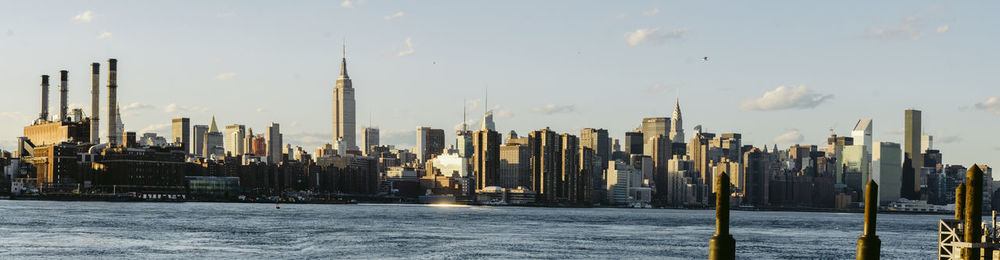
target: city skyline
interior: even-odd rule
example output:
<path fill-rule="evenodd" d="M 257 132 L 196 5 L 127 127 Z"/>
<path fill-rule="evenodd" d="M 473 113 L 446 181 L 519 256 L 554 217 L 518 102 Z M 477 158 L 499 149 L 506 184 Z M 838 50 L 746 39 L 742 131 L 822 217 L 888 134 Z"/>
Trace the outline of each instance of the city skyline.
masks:
<path fill-rule="evenodd" d="M 958 47 L 975 49 L 995 36 L 975 34 L 977 27 L 987 28 L 995 23 L 955 19 L 959 3 L 916 5 L 878 19 L 859 13 L 869 24 L 860 22 L 838 34 L 823 35 L 791 29 L 807 41 L 837 40 L 827 45 L 795 42 L 787 55 L 768 50 L 750 54 L 742 52 L 769 41 L 757 39 L 730 51 L 717 41 L 734 39 L 711 30 L 720 25 L 676 18 L 694 7 L 682 4 L 646 3 L 557 15 L 564 20 L 542 17 L 557 4 L 541 3 L 538 9 L 525 10 L 522 18 L 542 24 L 505 24 L 538 28 L 517 33 L 533 44 L 508 40 L 475 48 L 458 43 L 484 43 L 484 38 L 448 44 L 454 38 L 426 28 L 449 19 L 426 7 L 402 3 L 384 7 L 376 3 L 330 2 L 284 25 L 315 19 L 320 30 L 268 31 L 300 41 L 315 41 L 301 50 L 262 50 L 271 38 L 254 34 L 247 26 L 289 17 L 290 10 L 278 10 L 272 15 L 261 14 L 265 7 L 246 9 L 213 4 L 187 14 L 193 23 L 207 19 L 216 30 L 231 25 L 230 37 L 244 37 L 248 41 L 228 40 L 226 36 L 208 37 L 202 46 L 185 37 L 186 46 L 172 46 L 186 32 L 204 36 L 212 29 L 184 31 L 167 25 L 171 3 L 161 7 L 75 3 L 51 11 L 16 5 L 0 14 L 15 20 L 0 38 L 0 81 L 11 98 L 0 112 L 0 148 L 10 151 L 23 126 L 37 116 L 38 76 L 69 69 L 69 108 L 89 109 L 89 63 L 117 57 L 123 63 L 117 97 L 126 131 L 152 132 L 169 137 L 171 118 L 190 117 L 193 125 L 206 124 L 212 116 L 218 116 L 220 125 L 243 124 L 261 133 L 271 121 L 283 125 L 285 142 L 310 150 L 332 139 L 329 102 L 339 64 L 339 45 L 346 36 L 352 79 L 357 80 L 358 128 L 372 124 L 381 128 L 381 143 L 412 147 L 417 125 L 445 129 L 447 145 L 454 145 L 454 129 L 461 126 L 463 99 L 469 98 L 470 125 L 477 125 L 484 91 L 488 89 L 498 132 L 505 135 L 512 129 L 523 135 L 548 126 L 557 132 L 578 133 L 583 128 L 605 128 L 613 138 L 622 139 L 646 117 L 670 117 L 679 95 L 688 137 L 696 124 L 713 133 L 740 132 L 746 144 L 786 147 L 794 143 L 824 145 L 830 131 L 846 137 L 857 119 L 873 118 L 874 141 L 903 143 L 903 109 L 923 110 L 923 133 L 936 136 L 934 147 L 943 150 L 945 164 L 992 163 L 1000 145 L 990 138 L 1000 106 L 987 73 L 996 51 L 972 54 Z M 391 33 L 330 29 L 354 25 L 338 19 L 359 19 L 361 27 L 386 27 Z M 116 18 L 155 14 L 150 22 L 131 25 L 115 24 Z M 600 17 L 595 35 L 579 31 L 582 27 L 571 22 Z M 147 50 L 166 47 L 168 54 L 193 50 L 196 56 L 167 57 Z M 141 26 L 150 26 L 165 35 L 136 39 Z M 563 25 L 572 28 L 556 39 L 541 33 Z M 596 43 L 571 45 L 543 44 L 544 40 L 564 43 L 565 38 Z M 976 19 L 978 10 L 962 9 L 963 19 Z M 476 20 L 470 25 L 449 25 L 446 30 L 490 23 Z M 455 10 L 470 10 L 475 5 L 457 4 Z M 423 32 L 406 32 L 414 24 L 420 24 Z M 258 56 L 242 57 L 244 51 L 262 53 Z M 836 43 L 849 45 L 826 53 Z M 928 53 L 905 58 L 898 54 Z M 52 100 L 49 111 L 59 111 Z M 504 32 L 499 26 L 486 32 Z M 847 11 L 837 7 L 834 16 Z M 102 139 L 108 129 L 102 125 Z"/>

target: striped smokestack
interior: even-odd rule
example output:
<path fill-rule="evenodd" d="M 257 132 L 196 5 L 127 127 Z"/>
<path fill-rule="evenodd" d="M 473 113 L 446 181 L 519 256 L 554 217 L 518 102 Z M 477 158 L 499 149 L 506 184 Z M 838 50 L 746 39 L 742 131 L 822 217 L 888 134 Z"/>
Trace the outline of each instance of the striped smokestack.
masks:
<path fill-rule="evenodd" d="M 92 64 L 92 96 L 90 128 L 90 142 L 96 144 L 100 143 L 99 136 L 99 115 L 100 111 L 99 106 L 99 100 L 100 86 L 99 82 L 100 74 L 99 75 L 100 68 L 100 64 L 96 62 Z"/>
<path fill-rule="evenodd" d="M 39 121 L 44 121 L 48 120 L 48 112 L 49 106 L 48 108 L 49 96 L 49 75 L 41 75 L 41 87 L 42 91 L 41 100 L 41 111 L 39 117 Z"/>
<path fill-rule="evenodd" d="M 68 115 L 68 105 L 67 101 L 68 89 L 68 70 L 60 70 L 60 99 L 59 122 L 67 121 Z"/>
<path fill-rule="evenodd" d="M 118 118 L 116 118 L 117 105 L 116 94 L 117 84 L 116 80 L 117 64 L 117 59 L 109 59 L 108 93 L 108 133 L 108 144 L 115 145 L 121 144 L 119 138 L 121 134 L 117 133 L 117 126 L 116 128 Z"/>

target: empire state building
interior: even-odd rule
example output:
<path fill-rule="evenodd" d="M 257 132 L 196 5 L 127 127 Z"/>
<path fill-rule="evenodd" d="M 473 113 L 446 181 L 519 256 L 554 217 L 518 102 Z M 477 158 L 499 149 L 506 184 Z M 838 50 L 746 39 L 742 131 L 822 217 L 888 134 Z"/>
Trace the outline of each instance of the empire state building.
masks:
<path fill-rule="evenodd" d="M 342 59 L 340 75 L 336 82 L 336 86 L 334 90 L 333 109 L 333 144 L 337 144 L 340 139 L 349 150 L 358 150 L 356 143 L 356 135 L 355 96 L 351 81 L 348 75 L 346 67 L 346 50 Z"/>

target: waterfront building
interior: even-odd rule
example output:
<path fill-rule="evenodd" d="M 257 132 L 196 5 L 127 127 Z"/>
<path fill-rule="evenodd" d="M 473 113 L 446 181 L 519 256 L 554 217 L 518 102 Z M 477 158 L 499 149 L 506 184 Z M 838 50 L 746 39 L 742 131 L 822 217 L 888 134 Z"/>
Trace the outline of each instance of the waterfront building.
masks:
<path fill-rule="evenodd" d="M 865 186 L 871 178 L 871 163 L 870 156 L 867 152 L 868 147 L 858 144 L 854 145 L 844 146 L 840 153 L 840 163 L 838 169 L 842 169 L 842 173 L 838 177 L 837 183 L 842 185 L 847 190 L 843 193 L 857 192 L 858 196 L 855 200 L 860 201 L 864 198 Z"/>
<path fill-rule="evenodd" d="M 844 158 L 842 153 L 844 149 L 844 147 L 853 145 L 854 141 L 852 137 L 837 136 L 836 134 L 832 134 L 827 140 L 826 157 L 832 158 L 834 164 L 839 166 L 843 165 L 843 160 Z M 837 184 L 844 184 L 844 174 L 843 167 L 835 167 L 835 173 Z"/>
<path fill-rule="evenodd" d="M 608 197 L 607 200 L 611 205 L 623 205 L 629 203 L 629 191 L 633 177 L 641 174 L 639 171 L 627 163 L 620 161 L 614 161 L 613 163 L 609 163 L 608 176 L 608 180 L 606 188 Z"/>
<path fill-rule="evenodd" d="M 340 75 L 336 81 L 336 86 L 334 90 L 333 107 L 333 132 L 332 141 L 335 143 L 342 138 L 349 149 L 357 150 L 355 139 L 356 123 L 355 104 L 355 91 L 352 85 L 352 82 L 348 75 L 346 67 L 346 46 L 342 59 Z"/>
<path fill-rule="evenodd" d="M 484 126 L 481 130 L 475 131 L 473 137 L 473 145 L 474 149 L 473 158 L 473 162 L 474 172 L 476 180 L 476 189 L 483 189 L 490 186 L 501 186 L 500 171 L 499 173 L 501 136 L 498 132 L 489 129 Z"/>
<path fill-rule="evenodd" d="M 225 135 L 225 153 L 230 156 L 238 157 L 246 153 L 247 148 L 245 147 L 247 135 L 246 134 L 246 128 L 244 125 L 234 124 L 232 125 L 226 126 Z"/>
<path fill-rule="evenodd" d="M 559 167 L 558 191 L 560 199 L 573 203 L 579 201 L 578 184 L 581 173 L 579 139 L 573 135 L 565 133 L 559 135 L 559 156 L 558 169 Z"/>
<path fill-rule="evenodd" d="M 920 169 L 923 164 L 923 159 L 921 155 L 923 150 L 920 148 L 922 126 L 921 117 L 921 111 L 912 109 L 905 110 L 904 137 L 904 154 L 903 158 L 904 162 L 909 161 L 909 167 L 904 166 L 902 178 L 902 185 L 905 187 L 901 196 L 914 200 L 919 199 L 920 187 Z"/>
<path fill-rule="evenodd" d="M 500 187 L 511 189 L 520 187 L 531 188 L 531 155 L 529 146 L 525 144 L 511 143 L 509 142 L 499 147 L 500 153 L 500 161 L 498 166 L 500 178 Z"/>
<path fill-rule="evenodd" d="M 653 167 L 652 175 L 649 180 L 651 181 L 650 187 L 653 197 L 658 203 L 665 202 L 668 188 L 667 182 L 668 174 L 668 162 L 672 157 L 672 140 L 665 135 L 659 134 L 658 135 L 650 136 L 646 142 L 644 154 L 648 155 L 652 159 Z"/>
<path fill-rule="evenodd" d="M 700 174 L 701 185 L 709 186 L 713 186 L 713 180 L 709 166 L 711 152 L 709 152 L 710 142 L 716 135 L 712 133 L 695 132 L 694 136 L 688 144 L 687 154 L 694 163 L 694 171 Z"/>
<path fill-rule="evenodd" d="M 903 173 L 901 168 L 902 160 L 901 156 L 902 152 L 898 143 L 884 142 L 875 142 L 873 146 L 872 171 L 872 179 L 879 184 L 879 192 L 878 192 L 880 204 L 884 204 L 898 200 L 902 196 L 901 191 L 904 189 L 902 185 L 902 178 Z M 909 190 L 908 185 L 904 190 Z"/>
<path fill-rule="evenodd" d="M 182 117 L 180 118 L 173 118 L 171 126 L 172 127 L 171 132 L 171 142 L 177 146 L 181 147 L 185 152 L 191 151 L 191 134 L 190 119 Z"/>
<path fill-rule="evenodd" d="M 769 199 L 769 184 L 771 175 L 768 156 L 767 152 L 763 151 L 755 147 L 744 153 L 743 165 L 743 169 L 741 173 L 744 177 L 739 178 L 744 181 L 744 187 L 742 188 L 743 198 L 743 204 L 758 206 L 767 206 Z"/>
<path fill-rule="evenodd" d="M 593 167 L 591 175 L 593 180 L 591 180 L 593 193 L 592 199 L 602 200 L 607 196 L 604 194 L 606 183 L 606 172 L 612 153 L 611 140 L 608 135 L 608 131 L 605 129 L 583 128 L 580 134 L 580 145 L 582 149 L 589 149 L 594 151 L 594 162 L 598 164 L 597 167 Z M 580 165 L 586 165 L 582 163 Z"/>
<path fill-rule="evenodd" d="M 700 196 L 703 192 L 699 189 L 701 181 L 699 180 L 698 175 L 694 168 L 695 162 L 686 155 L 674 155 L 672 159 L 668 161 L 668 189 L 667 202 L 669 205 L 680 206 L 694 204 L 702 199 Z"/>
<path fill-rule="evenodd" d="M 548 128 L 529 133 L 529 146 L 531 151 L 532 185 L 531 189 L 537 192 L 541 201 L 550 202 L 555 201 L 557 197 L 558 173 L 560 172 L 559 161 L 559 139 L 557 134 Z"/>

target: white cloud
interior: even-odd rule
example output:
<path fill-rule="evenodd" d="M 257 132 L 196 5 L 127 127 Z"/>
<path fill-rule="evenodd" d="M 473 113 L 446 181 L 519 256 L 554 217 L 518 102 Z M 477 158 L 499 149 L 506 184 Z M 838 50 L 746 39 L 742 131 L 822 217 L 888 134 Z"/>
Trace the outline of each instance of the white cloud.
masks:
<path fill-rule="evenodd" d="M 947 32 L 950 30 L 950 26 L 946 25 L 941 25 L 943 26 L 938 26 L 935 31 L 938 34 L 942 34 Z"/>
<path fill-rule="evenodd" d="M 788 145 L 798 143 L 804 141 L 804 137 L 797 129 L 793 129 L 789 131 L 778 136 L 773 139 L 774 142 L 780 145 Z"/>
<path fill-rule="evenodd" d="M 465 121 L 466 124 L 466 128 L 470 130 L 474 130 L 478 129 L 479 124 L 477 119 L 469 119 Z M 453 129 L 457 131 L 462 129 L 462 122 L 459 122 L 454 125 Z"/>
<path fill-rule="evenodd" d="M 649 93 L 655 94 L 668 93 L 670 89 L 666 85 L 657 83 L 646 89 L 646 92 Z"/>
<path fill-rule="evenodd" d="M 138 111 L 143 110 L 151 109 L 155 108 L 155 106 L 134 102 L 136 103 L 126 104 L 128 105 L 119 106 L 119 110 L 120 110 L 123 116 L 125 116 L 136 115 Z"/>
<path fill-rule="evenodd" d="M 142 129 L 137 132 L 140 136 L 143 133 L 152 133 L 163 134 L 167 132 L 165 132 L 171 125 L 171 123 L 164 123 L 162 124 L 155 124 L 149 125 Z"/>
<path fill-rule="evenodd" d="M 348 8 L 352 8 L 354 7 L 354 3 L 350 0 L 345 0 L 339 5 L 342 7 Z"/>
<path fill-rule="evenodd" d="M 796 109 L 807 109 L 816 107 L 825 101 L 833 98 L 833 94 L 820 94 L 808 89 L 804 86 L 800 85 L 795 87 L 780 86 L 773 90 L 765 92 L 763 96 L 759 98 L 746 100 L 739 106 L 743 110 L 773 110 Z"/>
<path fill-rule="evenodd" d="M 935 137 L 935 140 L 934 138 L 935 143 L 948 144 L 954 143 L 963 141 L 961 140 L 963 139 L 959 136 L 945 136 L 941 137 Z"/>
<path fill-rule="evenodd" d="M 391 20 L 396 18 L 400 18 L 404 16 L 405 14 L 404 12 L 400 11 L 390 15 L 384 16 L 384 19 L 387 20 Z"/>
<path fill-rule="evenodd" d="M 113 35 L 112 33 L 108 32 L 103 32 L 96 38 L 99 39 L 111 39 Z"/>
<path fill-rule="evenodd" d="M 511 111 L 507 109 L 500 108 L 498 109 L 494 109 L 494 115 L 496 119 L 505 119 L 512 118 L 514 115 Z"/>
<path fill-rule="evenodd" d="M 560 113 L 566 113 L 573 112 L 575 109 L 574 105 L 564 105 L 548 104 L 542 107 L 538 107 L 533 109 L 534 112 L 550 115 Z"/>
<path fill-rule="evenodd" d="M 83 12 L 82 12 L 74 16 L 73 20 L 84 23 L 88 23 L 89 22 L 93 19 L 93 15 L 92 11 L 88 10 Z"/>
<path fill-rule="evenodd" d="M 1000 115 L 1000 98 L 994 97 L 990 97 L 984 102 L 976 103 L 974 106 L 975 109 L 983 110 L 989 112 L 999 115 Z"/>
<path fill-rule="evenodd" d="M 208 112 L 208 108 L 196 107 L 192 107 L 184 106 L 172 103 L 165 106 L 164 112 L 170 113 L 179 112 Z"/>
<path fill-rule="evenodd" d="M 407 49 L 404 50 L 397 53 L 397 56 L 400 57 L 407 56 L 413 54 L 415 50 L 414 49 L 414 45 L 412 39 L 408 36 L 405 40 L 405 42 Z"/>
<path fill-rule="evenodd" d="M 263 112 L 266 110 L 262 108 L 258 108 L 257 107 L 256 112 Z"/>
<path fill-rule="evenodd" d="M 625 41 L 631 46 L 635 46 L 643 42 L 647 42 L 651 44 L 656 44 L 656 45 L 664 43 L 668 40 L 681 38 L 690 31 L 686 29 L 677 29 L 670 31 L 663 31 L 659 28 L 642 28 L 632 32 L 625 32 Z"/>
<path fill-rule="evenodd" d="M 233 72 L 228 72 L 226 73 L 222 73 L 215 76 L 215 79 L 221 80 L 225 80 L 232 79 L 236 76 L 237 76 L 237 73 Z"/>
<path fill-rule="evenodd" d="M 483 102 L 483 100 L 481 99 L 473 99 L 469 100 L 466 100 L 465 110 L 470 112 L 478 110 Z"/>
<path fill-rule="evenodd" d="M 895 129 L 891 129 L 883 131 L 884 134 L 891 135 L 901 135 L 905 133 L 905 129 L 903 128 L 897 128 Z"/>
<path fill-rule="evenodd" d="M 654 16 L 661 12 L 660 11 L 658 8 L 654 8 L 652 9 L 647 11 L 643 11 L 642 14 L 642 15 L 647 16 Z"/>
<path fill-rule="evenodd" d="M 885 40 L 919 40 L 924 34 L 920 28 L 922 23 L 916 15 L 909 15 L 904 17 L 899 25 L 894 27 L 887 27 L 872 29 L 866 35 L 867 37 Z"/>

